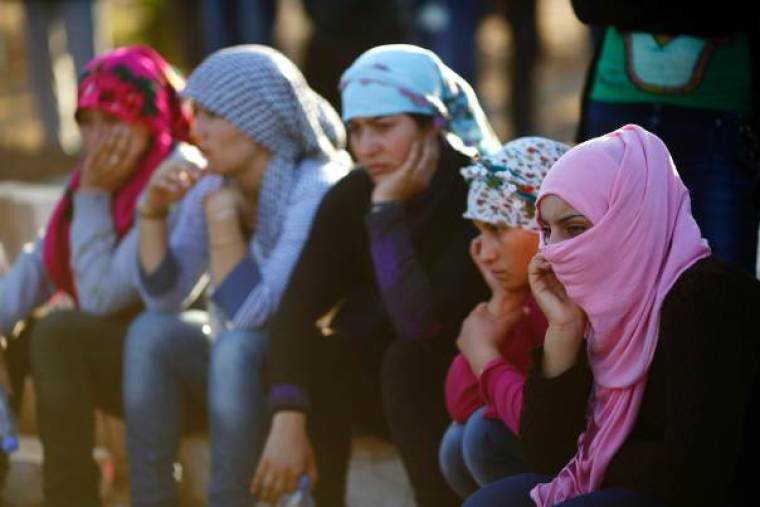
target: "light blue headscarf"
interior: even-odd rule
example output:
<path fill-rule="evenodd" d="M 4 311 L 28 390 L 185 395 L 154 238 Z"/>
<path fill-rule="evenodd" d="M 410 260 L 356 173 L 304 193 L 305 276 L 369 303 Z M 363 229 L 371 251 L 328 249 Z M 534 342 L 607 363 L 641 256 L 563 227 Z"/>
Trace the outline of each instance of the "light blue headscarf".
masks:
<path fill-rule="evenodd" d="M 366 51 L 344 72 L 340 82 L 342 97 L 342 116 L 344 123 L 356 117 L 375 117 L 406 113 L 430 115 L 441 119 L 446 138 L 453 148 L 469 156 L 489 154 L 499 149 L 501 145 L 485 115 L 471 86 L 462 78 L 443 63 L 437 55 L 430 51 L 416 46 L 399 44 L 379 46 Z"/>

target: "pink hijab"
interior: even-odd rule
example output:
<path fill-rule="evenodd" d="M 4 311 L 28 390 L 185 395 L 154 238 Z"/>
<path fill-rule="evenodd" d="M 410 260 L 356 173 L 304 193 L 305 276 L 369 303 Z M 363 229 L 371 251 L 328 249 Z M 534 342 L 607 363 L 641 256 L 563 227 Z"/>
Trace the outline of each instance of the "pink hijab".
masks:
<path fill-rule="evenodd" d="M 710 255 L 710 250 L 691 214 L 689 195 L 678 174 L 666 147 L 658 137 L 636 125 L 627 125 L 612 133 L 586 142 L 572 149 L 555 164 L 542 184 L 538 202 L 546 195 L 552 194 L 562 198 L 592 222 L 592 228 L 576 238 L 543 247 L 542 251 L 570 296 L 588 315 L 589 325 L 586 335 L 588 356 L 594 382 L 588 408 L 586 429 L 579 438 L 576 454 L 551 482 L 536 486 L 530 493 L 538 507 L 552 506 L 573 497 L 597 490 L 603 481 L 608 465 L 631 431 L 637 416 L 658 337 L 660 310 L 663 300 L 679 276 L 698 260 Z"/>
<path fill-rule="evenodd" d="M 148 128 L 152 140 L 151 147 L 138 163 L 138 167 L 125 184 L 112 194 L 112 215 L 116 232 L 119 238 L 125 235 L 132 225 L 136 201 L 151 175 L 158 165 L 170 152 L 176 140 L 188 140 L 191 116 L 189 107 L 180 100 L 179 91 L 184 85 L 184 81 L 156 51 L 147 46 L 138 45 L 116 49 L 97 57 L 87 64 L 79 80 L 77 95 L 77 110 L 94 109 L 107 113 L 130 125 L 141 123 Z M 47 276 L 59 291 L 67 293 L 76 300 L 76 289 L 70 265 L 70 248 L 69 239 L 73 202 L 72 196 L 79 185 L 82 170 L 78 167 L 72 174 L 63 197 L 58 203 L 48 224 L 43 244 L 43 258 Z"/>

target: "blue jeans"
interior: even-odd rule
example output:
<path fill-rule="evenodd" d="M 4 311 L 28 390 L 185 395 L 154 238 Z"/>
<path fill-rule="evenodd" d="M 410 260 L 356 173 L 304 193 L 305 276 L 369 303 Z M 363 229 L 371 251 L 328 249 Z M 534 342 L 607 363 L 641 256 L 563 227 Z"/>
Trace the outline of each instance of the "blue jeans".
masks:
<path fill-rule="evenodd" d="M 132 505 L 136 507 L 173 507 L 179 505 L 177 489 L 173 476 L 173 468 L 181 436 L 191 423 L 192 407 L 207 406 L 210 430 L 211 464 L 208 506 L 215 507 L 250 506 L 254 503 L 249 487 L 261 451 L 267 420 L 264 403 L 265 391 L 263 369 L 268 340 L 264 332 L 238 330 L 221 333 L 211 346 L 201 328 L 205 321 L 197 316 L 203 312 L 187 312 L 181 316 L 148 312 L 138 317 L 129 328 L 125 347 L 124 406 L 127 429 L 127 449 L 130 468 Z"/>
<path fill-rule="evenodd" d="M 715 256 L 739 266 L 754 275 L 756 268 L 759 214 L 754 202 L 758 171 L 749 161 L 750 143 L 741 131 L 746 119 L 742 114 L 693 109 L 655 104 L 617 104 L 589 101 L 587 112 L 587 137 L 595 137 L 610 132 L 627 123 L 635 123 L 658 135 L 668 148 L 680 175 L 691 195 L 692 212 L 704 236 L 709 242 Z"/>
<path fill-rule="evenodd" d="M 521 474 L 498 481 L 480 490 L 469 498 L 462 507 L 536 507 L 529 495 L 532 488 L 538 484 L 551 481 L 551 477 L 537 474 Z M 661 503 L 633 491 L 620 488 L 607 488 L 589 494 L 581 495 L 558 504 L 554 507 L 663 507 Z"/>
<path fill-rule="evenodd" d="M 440 0 L 436 1 L 422 0 L 413 0 L 416 18 L 413 24 L 412 42 L 429 49 L 437 54 L 443 61 L 463 78 L 472 86 L 476 87 L 477 75 L 475 63 L 476 51 L 476 32 L 484 10 L 483 2 L 479 0 L 464 2 L 460 0 Z M 429 16 L 420 15 L 420 10 L 432 4 L 436 4 L 443 11 L 445 24 L 440 25 L 427 23 Z"/>
<path fill-rule="evenodd" d="M 503 478 L 524 472 L 528 469 L 520 457 L 518 438 L 500 421 L 482 417 L 487 407 L 483 407 L 471 415 L 464 425 L 453 422 L 444 435 L 439 450 L 439 459 L 441 470 L 448 483 L 461 498 L 466 498 L 481 487 Z"/>
<path fill-rule="evenodd" d="M 215 51 L 228 46 L 253 43 L 268 45 L 272 45 L 272 35 L 273 25 L 276 14 L 276 3 L 272 0 L 200 0 L 201 20 L 204 42 L 204 48 L 207 55 Z"/>

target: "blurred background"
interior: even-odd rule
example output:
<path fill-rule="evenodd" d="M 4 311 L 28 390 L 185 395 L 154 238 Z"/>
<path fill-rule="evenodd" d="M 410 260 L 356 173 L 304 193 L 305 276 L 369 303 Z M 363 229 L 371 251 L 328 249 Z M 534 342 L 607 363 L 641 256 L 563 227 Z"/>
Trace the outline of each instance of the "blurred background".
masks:
<path fill-rule="evenodd" d="M 338 102 L 337 81 L 343 69 L 366 48 L 382 43 L 413 42 L 433 49 L 453 68 L 473 84 L 500 138 L 505 141 L 515 135 L 538 134 L 572 142 L 578 120 L 581 89 L 591 51 L 590 34 L 574 15 L 567 0 L 77 0 L 0 0 L 0 180 L 60 182 L 75 162 L 79 139 L 73 115 L 77 69 L 95 53 L 120 45 L 143 43 L 152 45 L 180 70 L 188 73 L 204 56 L 218 47 L 247 42 L 268 43 L 283 51 L 298 64 L 313 87 L 333 102 Z"/>

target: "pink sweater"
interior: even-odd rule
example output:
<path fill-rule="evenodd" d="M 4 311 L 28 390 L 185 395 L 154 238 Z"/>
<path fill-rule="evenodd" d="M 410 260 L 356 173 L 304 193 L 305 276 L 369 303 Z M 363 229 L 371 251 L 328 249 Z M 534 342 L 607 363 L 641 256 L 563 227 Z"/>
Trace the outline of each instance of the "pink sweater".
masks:
<path fill-rule="evenodd" d="M 530 314 L 517 324 L 500 348 L 501 358 L 490 361 L 485 367 L 479 379 L 474 374 L 464 356 L 460 353 L 453 361 L 448 372 L 445 385 L 445 394 L 448 413 L 455 422 L 464 423 L 472 413 L 483 405 L 488 406 L 484 416 L 493 419 L 500 419 L 515 435 L 519 434 L 519 420 L 522 407 L 522 396 L 524 379 L 528 368 L 531 350 L 543 343 L 547 325 L 546 319 L 531 297 L 525 303 L 530 309 Z"/>

